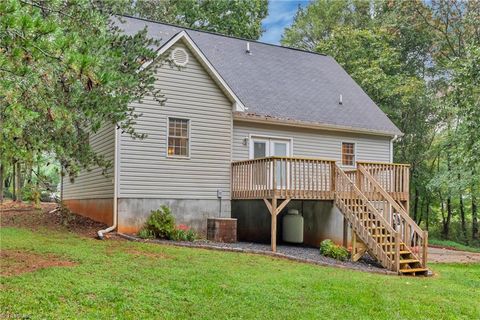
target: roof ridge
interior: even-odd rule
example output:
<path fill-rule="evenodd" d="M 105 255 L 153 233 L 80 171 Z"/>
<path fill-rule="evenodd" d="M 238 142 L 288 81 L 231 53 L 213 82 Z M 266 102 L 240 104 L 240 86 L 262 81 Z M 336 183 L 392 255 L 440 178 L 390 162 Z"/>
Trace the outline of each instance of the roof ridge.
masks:
<path fill-rule="evenodd" d="M 326 54 L 314 52 L 302 49 L 285 46 L 273 44 L 251 39 L 234 36 L 227 35 L 215 32 L 196 29 L 170 23 L 162 22 L 150 19 L 139 17 L 123 14 L 114 14 L 117 16 L 129 18 L 149 22 L 164 25 L 175 27 L 192 31 L 203 33 L 234 39 L 252 42 L 259 44 L 266 45 L 279 48 L 291 50 L 322 56 L 328 57 L 328 55 Z"/>

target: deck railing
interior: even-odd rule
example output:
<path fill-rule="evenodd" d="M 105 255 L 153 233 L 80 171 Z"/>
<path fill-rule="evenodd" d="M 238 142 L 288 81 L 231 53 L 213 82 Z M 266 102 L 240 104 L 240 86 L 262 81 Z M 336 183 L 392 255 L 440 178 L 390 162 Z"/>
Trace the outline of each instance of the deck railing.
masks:
<path fill-rule="evenodd" d="M 402 201 L 407 201 L 409 198 L 409 174 L 410 166 L 407 164 L 379 163 L 371 162 L 357 162 L 357 167 L 362 167 L 373 176 L 373 177 L 385 191 L 389 193 L 395 200 Z"/>
<path fill-rule="evenodd" d="M 374 255 L 384 267 L 394 271 L 399 271 L 399 256 L 395 254 L 392 244 L 397 244 L 398 234 L 384 218 L 382 214 L 377 210 L 358 187 L 354 180 L 351 179 L 352 175 L 349 175 L 337 166 L 335 171 L 336 177 L 336 193 L 335 202 L 350 223 L 355 232 L 360 238 L 370 249 Z M 388 236 L 380 236 L 380 228 L 383 228 Z"/>
<path fill-rule="evenodd" d="M 250 160 L 240 161 L 232 163 L 232 199 L 255 199 L 276 197 L 281 198 L 310 199 L 333 199 L 334 195 L 334 171 L 335 161 L 315 158 L 285 157 L 270 157 Z"/>
<path fill-rule="evenodd" d="M 359 165 L 357 172 L 357 185 L 362 192 L 388 223 L 399 233 L 401 241 L 409 247 L 413 254 L 421 263 L 425 268 L 427 259 L 428 233 L 420 228 L 413 219 L 409 216 L 404 207 L 399 204 L 392 196 L 392 195 L 383 188 L 380 183 L 363 165 Z"/>

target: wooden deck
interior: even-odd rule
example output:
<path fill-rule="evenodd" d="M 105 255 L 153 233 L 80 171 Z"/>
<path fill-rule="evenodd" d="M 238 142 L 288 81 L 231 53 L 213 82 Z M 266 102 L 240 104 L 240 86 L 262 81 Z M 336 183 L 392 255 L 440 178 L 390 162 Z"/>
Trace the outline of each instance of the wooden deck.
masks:
<path fill-rule="evenodd" d="M 295 157 L 269 157 L 257 159 L 233 162 L 231 183 L 232 199 L 270 199 L 274 197 L 278 199 L 329 200 L 334 200 L 335 190 L 335 160 L 327 159 Z M 396 201 L 409 203 L 409 166 L 402 164 L 357 162 L 357 167 L 362 167 L 370 173 L 389 194 Z M 351 180 L 357 182 L 360 188 L 368 197 L 375 198 L 375 191 L 366 189 L 367 185 L 363 186 L 356 169 L 343 170 Z"/>
<path fill-rule="evenodd" d="M 272 250 L 276 251 L 277 216 L 292 199 L 309 200 L 332 200 L 345 217 L 344 232 L 348 228 L 352 228 L 352 259 L 357 259 L 367 251 L 374 255 L 384 267 L 405 274 L 426 273 L 428 233 L 422 230 L 409 216 L 409 166 L 404 164 L 357 162 L 356 168 L 347 170 L 338 166 L 334 160 L 296 157 L 270 157 L 257 159 L 233 162 L 232 167 L 231 187 L 233 200 L 252 199 L 263 199 L 271 215 L 271 240 Z M 346 245 L 346 235 L 343 241 Z"/>

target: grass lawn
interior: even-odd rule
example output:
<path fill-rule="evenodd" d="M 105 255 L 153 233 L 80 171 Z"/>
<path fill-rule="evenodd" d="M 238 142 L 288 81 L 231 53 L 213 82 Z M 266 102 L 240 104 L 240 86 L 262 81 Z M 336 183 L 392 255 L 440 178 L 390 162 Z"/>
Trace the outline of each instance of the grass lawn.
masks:
<path fill-rule="evenodd" d="M 449 240 L 445 240 L 430 238 L 428 241 L 430 245 L 441 246 L 448 248 L 451 248 L 464 251 L 475 252 L 480 253 L 480 247 L 469 246 L 453 241 Z"/>
<path fill-rule="evenodd" d="M 156 245 L 115 240 L 101 241 L 66 232 L 43 229 L 35 232 L 17 227 L 2 227 L 0 231 L 2 251 L 28 252 L 73 262 L 74 265 L 51 267 L 17 275 L 1 276 L 0 307 L 0 318 L 10 315 L 29 315 L 31 319 L 124 319 L 184 319 L 189 318 L 212 319 L 320 319 L 478 319 L 480 315 L 480 264 L 461 265 L 457 264 L 431 265 L 437 276 L 430 278 L 389 276 L 303 264 L 263 256 Z M 2 268 L 8 268 L 9 260 L 2 259 Z"/>

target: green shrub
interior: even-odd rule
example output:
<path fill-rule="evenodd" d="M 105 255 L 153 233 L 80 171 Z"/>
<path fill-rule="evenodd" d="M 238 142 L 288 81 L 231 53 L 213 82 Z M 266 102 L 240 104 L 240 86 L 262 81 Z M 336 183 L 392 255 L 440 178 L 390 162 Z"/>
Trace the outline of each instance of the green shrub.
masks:
<path fill-rule="evenodd" d="M 187 231 L 186 234 L 187 241 L 191 241 L 191 242 L 195 240 L 196 238 L 197 240 L 197 235 L 194 231 L 190 229 L 190 230 Z"/>
<path fill-rule="evenodd" d="M 142 238 L 143 239 L 153 239 L 154 237 L 153 233 L 150 230 L 143 228 L 138 232 L 138 237 Z"/>
<path fill-rule="evenodd" d="M 329 239 L 322 241 L 320 245 L 320 253 L 325 256 L 333 258 L 338 260 L 345 261 L 349 258 L 349 254 L 348 250 L 341 246 L 339 246 L 334 243 Z"/>
<path fill-rule="evenodd" d="M 173 233 L 172 232 L 171 240 L 180 241 L 194 241 L 197 237 L 195 232 L 189 228 L 184 225 L 180 225 L 176 228 L 175 229 Z"/>
<path fill-rule="evenodd" d="M 170 208 L 164 205 L 160 209 L 151 211 L 151 215 L 147 220 L 143 229 L 141 229 L 146 231 L 141 231 L 143 235 L 148 235 L 157 238 L 166 239 L 170 239 L 175 229 L 175 221 L 174 217 L 171 212 Z"/>
<path fill-rule="evenodd" d="M 167 239 L 177 241 L 194 241 L 197 237 L 195 232 L 185 225 L 181 224 L 177 227 L 175 225 L 175 219 L 171 212 L 170 208 L 162 205 L 160 209 L 152 211 L 143 228 L 137 234 L 140 238 L 147 239 L 156 238 Z"/>

